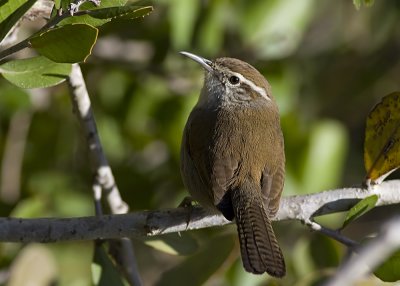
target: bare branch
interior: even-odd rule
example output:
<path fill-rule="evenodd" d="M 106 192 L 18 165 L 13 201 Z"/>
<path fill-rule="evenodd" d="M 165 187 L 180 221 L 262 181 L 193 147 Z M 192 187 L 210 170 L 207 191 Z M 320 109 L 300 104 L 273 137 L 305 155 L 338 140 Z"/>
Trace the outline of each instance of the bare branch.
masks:
<path fill-rule="evenodd" d="M 122 200 L 113 175 L 101 145 L 96 125 L 91 107 L 91 103 L 82 74 L 81 70 L 78 64 L 73 64 L 71 73 L 68 82 L 70 87 L 72 100 L 75 112 L 79 119 L 89 147 L 89 152 L 91 164 L 93 169 L 96 174 L 96 180 L 101 185 L 102 189 L 107 191 L 107 197 L 112 213 L 117 214 L 125 213 L 129 210 L 127 204 Z"/>
<path fill-rule="evenodd" d="M 357 242 L 341 234 L 340 231 L 327 228 L 313 221 L 309 220 L 304 223 L 312 229 L 312 230 L 317 231 L 345 245 L 351 249 L 352 250 L 359 245 Z"/>
<path fill-rule="evenodd" d="M 149 211 L 118 215 L 106 215 L 89 217 L 71 218 L 46 218 L 34 219 L 0 218 L 0 241 L 17 242 L 55 242 L 75 240 L 111 239 L 125 237 L 135 237 L 152 236 L 165 233 L 176 232 L 207 227 L 231 223 L 219 215 L 208 215 L 204 209 L 199 207 L 193 207 L 193 209 L 181 208 L 159 211 Z M 190 211 L 191 221 L 187 227 L 187 219 Z"/>
<path fill-rule="evenodd" d="M 92 187 L 94 196 L 96 215 L 99 217 L 102 213 L 100 200 L 102 196 L 102 190 L 106 194 L 108 203 L 113 214 L 120 214 L 127 213 L 129 209 L 127 204 L 122 200 L 111 169 L 102 148 L 91 106 L 90 100 L 79 64 L 73 64 L 71 73 L 68 79 L 68 83 L 70 88 L 70 93 L 74 109 L 84 132 L 89 149 L 89 153 L 92 169 L 95 174 L 95 180 Z M 130 240 L 124 237 L 118 237 L 122 239 L 118 244 L 119 253 L 116 256 L 116 261 L 121 263 L 121 266 L 124 270 L 124 274 L 131 285 L 142 285 L 134 256 L 130 257 L 126 257 L 134 253 L 132 244 Z M 110 244 L 115 244 L 117 243 L 111 240 Z"/>
<path fill-rule="evenodd" d="M 297 196 L 281 200 L 280 209 L 276 218 L 277 220 L 294 219 L 305 222 L 309 219 L 315 217 L 325 214 L 333 213 L 347 210 L 360 200 L 368 196 L 374 195 L 374 194 L 378 196 L 377 206 L 400 203 L 400 180 L 390 180 L 378 185 L 374 185 L 367 189 L 360 187 L 356 187 L 339 189 L 326 191 L 319 193 Z"/>
<path fill-rule="evenodd" d="M 342 265 L 336 273 L 325 285 L 330 286 L 355 285 L 356 282 L 370 273 L 383 262 L 393 253 L 400 248 L 400 217 L 396 217 L 388 222 L 383 226 L 379 235 L 363 247 L 354 255 Z"/>
<path fill-rule="evenodd" d="M 222 215 L 209 213 L 199 206 L 190 208 L 181 208 L 158 211 L 148 211 L 119 215 L 113 215 L 94 217 L 72 218 L 57 219 L 53 218 L 31 219 L 5 218 L 0 219 L 0 241 L 17 242 L 53 242 L 71 240 L 90 240 L 102 238 L 106 239 L 126 237 L 135 237 L 152 236 L 163 234 L 223 225 L 230 223 Z M 274 221 L 287 220 L 299 220 L 303 222 L 316 214 L 320 215 L 348 210 L 359 200 L 376 193 L 379 198 L 376 205 L 380 206 L 400 203 L 400 180 L 393 180 L 384 182 L 368 190 L 363 190 L 359 188 L 349 188 L 333 190 L 309 195 L 284 197 L 281 201 L 281 207 Z M 187 225 L 187 217 L 190 217 L 190 223 Z"/>

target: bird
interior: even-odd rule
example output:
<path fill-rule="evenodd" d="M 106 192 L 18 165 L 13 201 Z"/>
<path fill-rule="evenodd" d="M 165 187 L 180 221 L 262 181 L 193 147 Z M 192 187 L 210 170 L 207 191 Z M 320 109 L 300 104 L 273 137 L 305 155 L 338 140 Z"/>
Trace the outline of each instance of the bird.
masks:
<path fill-rule="evenodd" d="M 284 140 L 281 128 L 278 106 L 272 96 L 270 84 L 259 71 L 246 62 L 235 58 L 221 57 L 212 61 L 189 52 L 181 52 L 181 54 L 188 57 L 201 65 L 205 71 L 204 84 L 197 102 L 190 114 L 183 131 L 180 166 L 183 182 L 193 199 L 197 200 L 202 206 L 211 211 L 220 212 L 228 220 L 236 222 L 243 266 L 246 271 L 255 274 L 267 273 L 272 276 L 282 278 L 286 273 L 284 257 L 272 227 L 271 221 L 277 213 L 284 184 L 285 166 Z"/>

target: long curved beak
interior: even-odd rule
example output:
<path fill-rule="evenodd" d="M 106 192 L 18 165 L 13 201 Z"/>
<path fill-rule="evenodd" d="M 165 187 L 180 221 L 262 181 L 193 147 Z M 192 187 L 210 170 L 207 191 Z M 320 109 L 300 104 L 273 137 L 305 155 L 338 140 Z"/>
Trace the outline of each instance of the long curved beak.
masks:
<path fill-rule="evenodd" d="M 198 63 L 204 67 L 207 71 L 211 72 L 213 71 L 212 66 L 212 61 L 209 60 L 191 53 L 183 51 L 182 51 L 179 53 L 190 58 Z"/>

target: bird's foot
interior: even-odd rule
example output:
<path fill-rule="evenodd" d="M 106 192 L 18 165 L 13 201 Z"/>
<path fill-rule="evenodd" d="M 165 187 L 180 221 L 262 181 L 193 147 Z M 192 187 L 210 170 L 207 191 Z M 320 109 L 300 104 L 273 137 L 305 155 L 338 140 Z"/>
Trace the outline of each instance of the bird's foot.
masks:
<path fill-rule="evenodd" d="M 178 207 L 183 208 L 189 209 L 188 210 L 186 221 L 186 230 L 188 229 L 192 214 L 193 208 L 194 206 L 198 204 L 192 197 L 188 196 L 186 196 L 178 206 Z"/>

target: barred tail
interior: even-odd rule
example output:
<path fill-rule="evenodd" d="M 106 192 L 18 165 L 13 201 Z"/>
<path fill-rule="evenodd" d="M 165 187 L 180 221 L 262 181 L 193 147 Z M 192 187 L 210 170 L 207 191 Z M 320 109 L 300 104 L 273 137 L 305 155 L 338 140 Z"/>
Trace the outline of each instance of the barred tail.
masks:
<path fill-rule="evenodd" d="M 264 207 L 262 197 L 256 186 L 254 186 L 249 182 L 245 182 L 241 187 L 232 191 L 232 203 L 239 235 L 241 254 L 244 267 L 247 271 L 256 274 L 261 274 L 266 272 L 272 276 L 279 277 L 283 277 L 286 273 L 283 255 L 279 246 L 272 227 L 271 222 Z"/>

